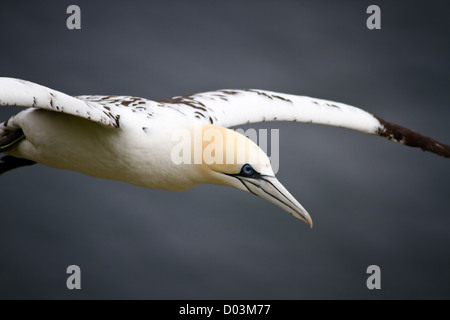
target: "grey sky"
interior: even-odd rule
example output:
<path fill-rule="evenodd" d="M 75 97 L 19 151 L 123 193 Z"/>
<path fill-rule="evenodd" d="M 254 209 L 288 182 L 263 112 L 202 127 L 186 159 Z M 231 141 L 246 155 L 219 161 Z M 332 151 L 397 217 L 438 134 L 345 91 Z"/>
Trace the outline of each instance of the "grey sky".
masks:
<path fill-rule="evenodd" d="M 448 160 L 376 137 L 325 126 L 288 123 L 264 123 L 251 127 L 280 129 L 280 167 L 277 177 L 309 212 L 315 224 L 312 230 L 267 201 L 231 188 L 205 185 L 180 193 L 138 188 L 124 183 L 102 180 L 38 165 L 1 175 L 0 253 L 0 298 L 43 298 L 250 299 L 359 299 L 450 298 L 450 213 L 448 207 L 450 169 Z M 134 95 L 154 99 L 210 90 L 232 88 L 256 88 L 328 99 L 351 104 L 450 144 L 449 116 L 449 4 L 443 1 L 377 1 L 382 13 L 381 30 L 368 30 L 366 25 L 368 1 L 173 1 L 168 2 L 78 1 L 3 1 L 0 13 L 0 75 L 25 79 L 74 95 L 89 94 Z M 66 267 L 75 263 L 82 271 L 82 290 L 70 292 L 66 287 Z M 381 267 L 382 290 L 372 291 L 366 288 L 366 268 L 373 263 Z M 72 3 L 81 7 L 81 30 L 66 29 L 66 8 Z M 0 120 L 6 120 L 16 108 L 0 108 Z"/>

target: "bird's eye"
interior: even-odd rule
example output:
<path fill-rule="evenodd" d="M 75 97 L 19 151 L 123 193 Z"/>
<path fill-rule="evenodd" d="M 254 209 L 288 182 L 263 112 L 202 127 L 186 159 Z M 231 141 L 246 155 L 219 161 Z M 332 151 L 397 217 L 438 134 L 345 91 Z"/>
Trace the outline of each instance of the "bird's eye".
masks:
<path fill-rule="evenodd" d="M 241 171 L 242 175 L 247 176 L 252 176 L 254 173 L 255 172 L 251 165 L 247 164 L 246 164 L 242 167 Z"/>

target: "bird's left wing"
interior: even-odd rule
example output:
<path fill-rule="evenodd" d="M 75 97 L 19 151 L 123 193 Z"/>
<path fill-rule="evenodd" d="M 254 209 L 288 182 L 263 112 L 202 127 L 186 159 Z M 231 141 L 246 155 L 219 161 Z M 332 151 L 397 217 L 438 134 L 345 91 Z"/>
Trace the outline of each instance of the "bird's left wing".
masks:
<path fill-rule="evenodd" d="M 419 147 L 425 151 L 429 151 L 444 157 L 450 157 L 450 146 L 439 142 L 407 128 L 386 121 L 361 109 L 346 104 L 315 98 L 286 94 L 254 89 L 227 89 L 196 94 L 180 96 L 158 102 L 181 112 L 195 120 L 228 127 L 250 123 L 270 121 L 286 121 L 311 123 L 327 125 L 345 128 L 384 137 L 392 141 L 415 147 Z"/>
<path fill-rule="evenodd" d="M 35 83 L 19 79 L 9 78 L 0 78 L 0 106 L 13 106 L 40 109 L 68 114 L 86 119 L 107 126 L 114 128 L 120 128 L 125 114 L 129 114 L 146 112 L 148 115 L 147 109 L 152 108 L 155 102 L 141 98 L 124 96 L 84 96 L 74 97 L 66 94 Z M 135 117 L 139 119 L 143 117 Z"/>

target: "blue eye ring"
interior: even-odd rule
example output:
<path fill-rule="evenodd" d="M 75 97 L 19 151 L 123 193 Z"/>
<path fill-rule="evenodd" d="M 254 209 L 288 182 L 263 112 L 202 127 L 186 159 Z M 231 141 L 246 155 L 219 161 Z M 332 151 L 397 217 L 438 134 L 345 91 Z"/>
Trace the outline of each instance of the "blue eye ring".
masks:
<path fill-rule="evenodd" d="M 251 165 L 247 164 L 246 164 L 242 167 L 241 171 L 242 175 L 247 176 L 252 176 L 255 172 L 255 171 Z"/>

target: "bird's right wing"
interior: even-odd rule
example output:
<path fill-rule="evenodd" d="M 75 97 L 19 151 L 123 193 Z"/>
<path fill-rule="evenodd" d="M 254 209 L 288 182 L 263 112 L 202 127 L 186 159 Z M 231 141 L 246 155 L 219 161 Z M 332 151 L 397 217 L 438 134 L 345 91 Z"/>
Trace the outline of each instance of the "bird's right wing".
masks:
<path fill-rule="evenodd" d="M 346 104 L 314 98 L 254 89 L 227 89 L 196 94 L 180 96 L 158 102 L 180 111 L 196 120 L 226 127 L 235 126 L 250 123 L 270 121 L 285 121 L 321 124 L 345 128 L 354 130 L 369 134 L 378 135 L 395 142 L 414 147 L 419 147 L 425 151 L 429 151 L 444 157 L 450 157 L 450 146 L 439 142 L 407 128 L 386 121 L 361 109 Z"/>

